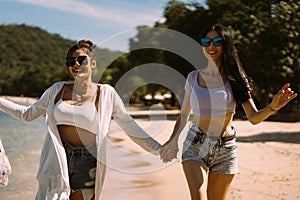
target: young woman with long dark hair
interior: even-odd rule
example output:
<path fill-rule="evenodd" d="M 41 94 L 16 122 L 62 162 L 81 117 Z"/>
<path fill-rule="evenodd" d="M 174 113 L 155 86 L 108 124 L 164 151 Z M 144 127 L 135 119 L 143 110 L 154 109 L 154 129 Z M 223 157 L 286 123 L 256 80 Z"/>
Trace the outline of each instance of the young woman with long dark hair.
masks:
<path fill-rule="evenodd" d="M 168 162 L 177 157 L 178 149 L 178 138 L 187 123 L 191 110 L 193 114 L 193 118 L 183 145 L 182 156 L 183 169 L 185 174 L 190 191 L 191 199 L 196 200 L 202 199 L 219 200 L 225 199 L 229 188 L 232 182 L 234 175 L 238 173 L 238 158 L 236 140 L 236 132 L 232 124 L 233 118 L 237 103 L 241 104 L 249 121 L 253 124 L 258 124 L 277 111 L 297 96 L 291 89 L 289 83 L 283 86 L 273 98 L 271 103 L 261 110 L 257 109 L 252 98 L 252 89 L 251 80 L 247 75 L 241 65 L 239 58 L 235 49 L 231 35 L 228 29 L 222 25 L 218 24 L 208 27 L 199 38 L 203 51 L 208 61 L 208 65 L 198 70 L 195 70 L 189 73 L 185 85 L 185 93 L 181 108 L 181 113 L 177 120 L 172 134 L 170 138 L 163 146 L 160 152 L 161 157 L 164 162 Z"/>

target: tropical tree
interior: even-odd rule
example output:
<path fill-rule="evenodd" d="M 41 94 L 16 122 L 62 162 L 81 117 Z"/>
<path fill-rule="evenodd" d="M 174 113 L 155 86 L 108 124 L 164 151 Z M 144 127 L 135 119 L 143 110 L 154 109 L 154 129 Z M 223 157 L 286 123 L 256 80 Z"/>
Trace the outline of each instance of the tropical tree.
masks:
<path fill-rule="evenodd" d="M 178 31 L 190 37 L 198 42 L 200 33 L 203 28 L 210 24 L 221 23 L 229 28 L 234 38 L 236 47 L 243 65 L 247 73 L 253 78 L 256 94 L 255 99 L 259 105 L 263 106 L 270 101 L 274 93 L 278 91 L 284 83 L 290 82 L 297 91 L 300 81 L 297 77 L 300 69 L 299 48 L 299 36 L 300 30 L 299 26 L 300 14 L 300 1 L 290 0 L 283 1 L 273 0 L 260 1 L 252 0 L 206 0 L 206 7 L 198 3 L 185 3 L 175 0 L 171 0 L 166 6 L 164 13 L 164 21 L 155 23 L 154 27 L 162 27 Z M 169 66 L 180 71 L 184 76 L 195 67 L 186 62 L 178 56 L 166 51 L 161 52 L 155 51 L 159 55 L 159 60 Z M 156 33 L 155 37 L 149 32 L 147 36 L 141 37 L 142 33 L 138 28 L 138 33 L 131 44 L 133 46 L 137 46 L 146 41 L 154 42 L 148 38 L 159 37 Z M 147 61 L 147 54 L 135 56 L 130 60 L 136 63 Z"/>

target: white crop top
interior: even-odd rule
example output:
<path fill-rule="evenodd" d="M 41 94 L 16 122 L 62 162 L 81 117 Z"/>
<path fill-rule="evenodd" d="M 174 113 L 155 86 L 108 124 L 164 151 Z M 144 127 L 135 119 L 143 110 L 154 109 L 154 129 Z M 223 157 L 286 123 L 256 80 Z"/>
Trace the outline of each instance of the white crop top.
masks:
<path fill-rule="evenodd" d="M 97 134 L 98 129 L 97 116 L 97 110 L 96 110 L 94 101 L 93 101 L 89 104 L 81 106 L 66 104 L 60 97 L 60 99 L 56 104 L 55 106 L 53 115 L 56 122 L 56 125 L 70 125 L 78 127 L 89 131 L 92 133 Z"/>
<path fill-rule="evenodd" d="M 236 104 L 231 87 L 229 82 L 227 81 L 225 85 L 215 88 L 204 88 L 199 86 L 198 81 L 198 71 L 194 70 L 188 74 L 185 86 L 185 90 L 190 93 L 190 103 L 193 114 L 201 116 L 208 116 L 223 115 L 229 112 L 235 112 Z"/>

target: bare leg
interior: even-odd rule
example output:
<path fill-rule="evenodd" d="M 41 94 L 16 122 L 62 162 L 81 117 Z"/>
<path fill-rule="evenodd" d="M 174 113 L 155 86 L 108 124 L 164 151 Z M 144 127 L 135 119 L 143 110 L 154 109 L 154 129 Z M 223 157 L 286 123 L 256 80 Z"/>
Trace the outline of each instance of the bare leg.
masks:
<path fill-rule="evenodd" d="M 74 192 L 70 195 L 70 200 L 84 200 L 83 197 L 81 190 L 78 190 Z M 90 200 L 94 200 L 95 196 L 94 194 Z"/>
<path fill-rule="evenodd" d="M 207 195 L 206 191 L 207 187 L 207 168 L 204 164 L 197 161 L 189 160 L 183 162 L 183 167 L 184 171 L 188 184 L 190 192 L 191 198 L 193 200 L 207 200 Z"/>
<path fill-rule="evenodd" d="M 70 195 L 70 200 L 84 200 L 83 197 L 81 190 L 77 190 Z M 94 194 L 90 200 L 94 200 L 95 196 Z"/>
<path fill-rule="evenodd" d="M 234 174 L 224 174 L 213 172 L 209 172 L 208 179 L 208 185 L 207 189 L 208 199 L 211 200 L 225 200 L 229 189 L 234 177 Z"/>
<path fill-rule="evenodd" d="M 70 200 L 83 200 L 83 196 L 81 190 L 77 190 L 70 195 Z"/>

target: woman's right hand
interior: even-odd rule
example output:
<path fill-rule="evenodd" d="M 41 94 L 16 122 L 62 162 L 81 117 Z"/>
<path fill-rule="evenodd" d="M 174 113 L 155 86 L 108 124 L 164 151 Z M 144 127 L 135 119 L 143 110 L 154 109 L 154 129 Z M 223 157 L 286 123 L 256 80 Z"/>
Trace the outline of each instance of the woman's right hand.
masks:
<path fill-rule="evenodd" d="M 163 144 L 160 150 L 160 156 L 163 162 L 166 163 L 172 161 L 173 159 L 177 159 L 177 154 L 179 150 L 178 147 L 178 140 L 174 139 L 170 139 L 164 144 Z"/>
<path fill-rule="evenodd" d="M 273 98 L 271 104 L 268 106 L 274 111 L 276 111 L 280 109 L 297 96 L 297 92 L 296 94 L 290 87 L 290 83 L 288 83 L 284 85 Z"/>

